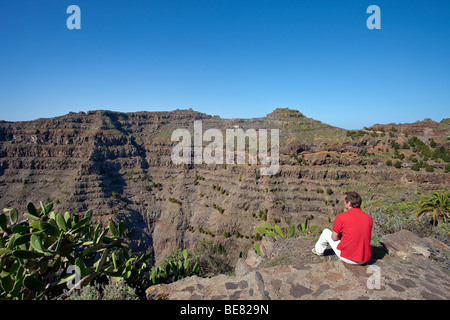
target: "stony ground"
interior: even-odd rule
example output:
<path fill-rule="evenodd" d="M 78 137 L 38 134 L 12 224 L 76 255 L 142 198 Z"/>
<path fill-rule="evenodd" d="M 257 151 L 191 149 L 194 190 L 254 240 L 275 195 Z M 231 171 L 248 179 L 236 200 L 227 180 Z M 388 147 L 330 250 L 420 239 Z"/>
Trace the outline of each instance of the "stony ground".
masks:
<path fill-rule="evenodd" d="M 255 268 L 248 268 L 242 258 L 237 264 L 235 276 L 221 275 L 209 278 L 190 277 L 169 285 L 159 285 L 151 287 L 147 290 L 147 297 L 151 299 L 200 300 L 205 299 L 220 300 L 224 299 L 241 300 L 275 299 L 276 300 L 309 299 L 381 300 L 405 299 L 410 300 L 441 300 L 450 298 L 450 273 L 429 252 L 448 253 L 448 247 L 440 243 L 425 242 L 415 238 L 406 249 L 401 248 L 398 242 L 388 243 L 389 255 L 384 249 L 374 248 L 373 259 L 365 266 L 356 266 L 345 264 L 332 254 L 321 257 L 313 255 L 310 250 L 313 241 L 304 239 L 291 239 L 274 242 L 272 253 Z M 404 239 L 404 234 L 399 234 L 400 239 Z M 394 250 L 391 246 L 396 246 L 400 250 Z"/>

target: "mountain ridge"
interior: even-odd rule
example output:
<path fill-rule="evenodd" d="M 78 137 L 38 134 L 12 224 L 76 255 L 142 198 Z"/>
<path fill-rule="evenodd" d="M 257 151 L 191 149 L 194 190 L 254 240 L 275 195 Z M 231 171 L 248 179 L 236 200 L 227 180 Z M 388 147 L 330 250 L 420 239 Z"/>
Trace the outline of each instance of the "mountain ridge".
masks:
<path fill-rule="evenodd" d="M 177 109 L 169 111 L 162 110 L 156 111 L 145 111 L 147 110 L 123 112 L 104 109 L 97 109 L 86 111 L 75 112 L 71 111 L 66 114 L 39 118 L 27 120 L 4 120 L 0 119 L 0 123 L 18 123 L 31 122 L 43 120 L 63 118 L 72 115 L 87 115 L 101 113 L 129 114 L 162 114 L 183 111 L 189 112 L 190 111 L 210 117 L 212 117 L 224 120 L 240 120 L 259 119 L 267 117 L 276 117 L 277 113 L 282 114 L 283 111 L 297 113 L 301 115 L 301 117 L 306 117 L 303 113 L 296 109 L 292 109 L 288 107 L 279 107 L 264 116 L 258 117 L 246 117 L 248 118 L 232 117 L 227 118 L 216 115 L 210 115 L 204 112 L 196 111 L 192 108 L 182 109 Z M 430 121 L 438 123 L 450 124 L 450 118 L 444 118 L 440 121 L 437 121 L 430 118 L 425 118 L 422 120 L 417 120 L 414 122 L 408 122 L 404 123 L 398 122 L 380 123 L 376 123 L 370 126 L 369 128 L 378 126 L 401 125 L 417 123 L 425 121 Z M 328 124 L 328 125 L 345 130 L 356 130 L 354 129 L 348 129 Z M 299 117 L 291 115 L 290 117 Z"/>

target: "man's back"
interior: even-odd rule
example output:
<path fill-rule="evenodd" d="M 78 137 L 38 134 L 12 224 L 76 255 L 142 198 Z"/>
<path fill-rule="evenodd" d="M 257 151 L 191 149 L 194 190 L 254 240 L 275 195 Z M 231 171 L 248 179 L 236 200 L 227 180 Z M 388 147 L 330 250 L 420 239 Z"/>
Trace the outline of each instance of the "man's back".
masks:
<path fill-rule="evenodd" d="M 341 256 L 347 259 L 360 262 L 365 261 L 369 261 L 371 257 L 371 248 L 370 243 L 372 226 L 373 224 L 371 216 L 365 213 L 359 208 L 351 208 L 346 212 L 340 213 L 336 218 L 333 227 L 333 231 L 341 235 L 341 240 L 337 248 L 337 249 L 341 250 Z"/>

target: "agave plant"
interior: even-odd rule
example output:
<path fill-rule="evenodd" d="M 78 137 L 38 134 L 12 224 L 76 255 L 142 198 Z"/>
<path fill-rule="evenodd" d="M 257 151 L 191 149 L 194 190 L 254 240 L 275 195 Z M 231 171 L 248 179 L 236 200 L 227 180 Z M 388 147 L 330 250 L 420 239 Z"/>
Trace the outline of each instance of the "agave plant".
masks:
<path fill-rule="evenodd" d="M 431 213 L 433 218 L 433 223 L 437 225 L 437 222 L 443 222 L 447 223 L 450 219 L 450 191 L 436 191 L 425 197 L 421 198 L 417 204 L 416 209 L 416 213 L 418 217 L 425 215 L 427 213 Z"/>

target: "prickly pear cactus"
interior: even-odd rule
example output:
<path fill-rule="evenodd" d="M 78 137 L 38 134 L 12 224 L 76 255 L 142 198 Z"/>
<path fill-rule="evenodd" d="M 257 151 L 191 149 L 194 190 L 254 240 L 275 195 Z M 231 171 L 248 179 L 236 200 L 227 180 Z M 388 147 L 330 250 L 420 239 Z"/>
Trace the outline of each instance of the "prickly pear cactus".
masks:
<path fill-rule="evenodd" d="M 106 275 L 108 279 L 116 280 L 120 277 L 130 284 L 146 286 L 150 280 L 146 274 L 150 269 L 145 262 L 149 258 L 149 254 L 133 255 L 124 242 L 125 226 L 123 220 L 118 223 L 111 220 L 106 228 L 100 222 L 95 226 L 91 225 L 92 210 L 88 210 L 84 215 L 75 215 L 67 212 L 63 214 L 54 212 L 52 203 L 45 204 L 41 202 L 38 208 L 31 202 L 26 205 L 26 211 L 22 213 L 22 220 L 15 208 L 4 209 L 0 216 L 0 299 L 35 299 L 65 297 L 64 291 L 70 288 L 79 289 L 100 276 Z M 68 270 L 75 270 L 74 274 Z"/>

